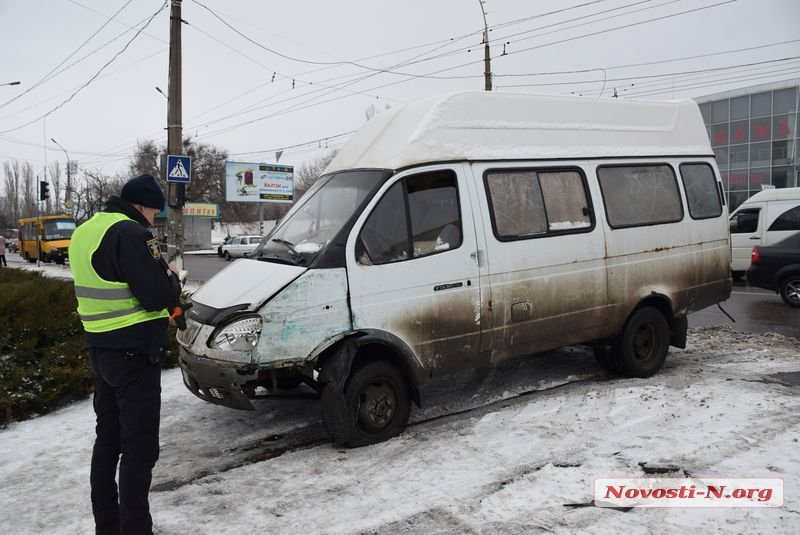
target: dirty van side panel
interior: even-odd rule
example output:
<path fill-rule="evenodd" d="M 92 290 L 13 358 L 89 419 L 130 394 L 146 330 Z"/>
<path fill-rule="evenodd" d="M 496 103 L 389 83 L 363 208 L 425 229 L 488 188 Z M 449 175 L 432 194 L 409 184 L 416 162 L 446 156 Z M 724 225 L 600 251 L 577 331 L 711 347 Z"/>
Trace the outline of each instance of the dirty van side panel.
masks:
<path fill-rule="evenodd" d="M 263 330 L 256 352 L 260 357 L 260 365 L 274 364 L 286 366 L 302 362 L 323 343 L 351 330 L 351 320 L 347 300 L 347 276 L 345 267 L 331 269 L 312 269 L 307 271 L 285 288 L 264 306 L 260 312 L 264 320 Z"/>
<path fill-rule="evenodd" d="M 356 224 L 347 245 L 347 259 L 354 328 L 384 331 L 396 336 L 412 349 L 421 365 L 433 375 L 449 370 L 472 367 L 481 361 L 481 295 L 474 226 L 469 195 L 466 188 L 463 165 L 435 166 L 407 171 L 386 184 Z"/>
<path fill-rule="evenodd" d="M 596 224 L 596 203 L 592 202 L 585 175 L 580 167 L 536 162 L 536 164 L 514 163 L 476 167 L 476 175 L 482 177 L 480 191 L 483 198 L 484 221 L 491 222 L 484 229 L 486 241 L 492 302 L 493 347 L 492 361 L 594 339 L 602 330 L 606 318 L 607 293 L 602 226 Z"/>
<path fill-rule="evenodd" d="M 684 315 L 724 300 L 729 292 L 730 247 L 727 236 L 725 211 L 721 205 L 717 216 L 697 220 L 691 215 L 685 202 L 686 194 L 678 173 L 679 162 L 625 162 L 604 164 L 597 167 L 598 184 L 604 199 L 607 243 L 609 303 L 614 311 L 611 317 L 616 325 L 612 333 L 619 331 L 634 307 L 643 300 L 654 295 L 662 296 L 670 302 L 674 316 Z"/>

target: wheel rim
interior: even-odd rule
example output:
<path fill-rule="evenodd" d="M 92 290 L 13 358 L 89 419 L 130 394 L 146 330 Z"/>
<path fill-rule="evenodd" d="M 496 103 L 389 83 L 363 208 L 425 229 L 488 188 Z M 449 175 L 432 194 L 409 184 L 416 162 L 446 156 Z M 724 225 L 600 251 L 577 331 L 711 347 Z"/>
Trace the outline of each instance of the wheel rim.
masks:
<path fill-rule="evenodd" d="M 787 282 L 786 287 L 785 293 L 788 299 L 796 303 L 800 303 L 800 280 L 792 280 Z"/>
<path fill-rule="evenodd" d="M 397 394 L 394 387 L 387 379 L 377 378 L 364 385 L 358 396 L 357 421 L 359 427 L 365 434 L 378 434 L 390 425 L 396 413 L 397 405 Z"/>
<path fill-rule="evenodd" d="M 658 330 L 653 322 L 647 322 L 638 327 L 633 338 L 633 352 L 637 361 L 643 364 L 647 364 L 657 358 L 662 344 Z"/>

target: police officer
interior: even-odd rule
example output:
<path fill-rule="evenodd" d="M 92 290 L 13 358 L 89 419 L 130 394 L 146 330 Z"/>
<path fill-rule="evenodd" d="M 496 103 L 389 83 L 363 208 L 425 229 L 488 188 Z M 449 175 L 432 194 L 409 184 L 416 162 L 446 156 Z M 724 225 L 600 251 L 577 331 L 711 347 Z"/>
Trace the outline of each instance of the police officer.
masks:
<path fill-rule="evenodd" d="M 111 197 L 105 209 L 74 230 L 69 251 L 69 261 L 74 280 L 79 313 L 90 349 L 91 366 L 95 381 L 94 408 L 96 415 L 96 434 L 91 463 L 91 500 L 97 533 L 120 533 L 151 534 L 152 524 L 148 500 L 153 468 L 159 456 L 160 388 L 160 356 L 167 346 L 168 311 L 179 304 L 180 286 L 175 275 L 161 258 L 158 240 L 149 231 L 156 215 L 164 207 L 165 199 L 160 186 L 152 175 L 142 175 L 127 181 L 118 197 Z M 119 463 L 119 487 L 114 479 Z"/>

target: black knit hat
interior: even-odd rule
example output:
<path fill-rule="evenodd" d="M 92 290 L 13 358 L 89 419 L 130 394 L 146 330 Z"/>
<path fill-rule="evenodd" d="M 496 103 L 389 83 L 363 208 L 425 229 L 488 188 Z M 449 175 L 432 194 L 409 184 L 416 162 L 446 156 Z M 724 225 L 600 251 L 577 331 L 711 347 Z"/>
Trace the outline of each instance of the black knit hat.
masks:
<path fill-rule="evenodd" d="M 129 180 L 123 187 L 120 194 L 120 198 L 132 204 L 139 204 L 146 207 L 163 210 L 165 203 L 165 198 L 161 187 L 153 176 L 149 174 L 141 175 Z"/>

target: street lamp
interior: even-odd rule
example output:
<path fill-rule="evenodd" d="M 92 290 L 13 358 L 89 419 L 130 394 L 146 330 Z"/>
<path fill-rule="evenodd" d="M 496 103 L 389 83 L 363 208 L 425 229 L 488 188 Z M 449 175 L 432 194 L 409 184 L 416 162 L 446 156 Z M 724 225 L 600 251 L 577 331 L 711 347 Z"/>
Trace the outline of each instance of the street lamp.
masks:
<path fill-rule="evenodd" d="M 157 92 L 161 94 L 163 96 L 168 100 L 169 100 L 168 96 L 158 87 L 156 86 L 155 88 Z"/>
<path fill-rule="evenodd" d="M 20 85 L 21 82 L 19 81 L 13 81 L 15 82 L 2 83 L 0 86 L 7 86 L 5 85 L 11 86 Z"/>
<path fill-rule="evenodd" d="M 69 209 L 72 205 L 71 198 L 71 180 L 70 159 L 66 149 L 62 146 L 53 138 L 50 140 L 57 145 L 65 153 L 67 160 L 67 185 L 65 195 L 65 207 Z"/>

